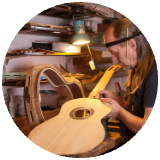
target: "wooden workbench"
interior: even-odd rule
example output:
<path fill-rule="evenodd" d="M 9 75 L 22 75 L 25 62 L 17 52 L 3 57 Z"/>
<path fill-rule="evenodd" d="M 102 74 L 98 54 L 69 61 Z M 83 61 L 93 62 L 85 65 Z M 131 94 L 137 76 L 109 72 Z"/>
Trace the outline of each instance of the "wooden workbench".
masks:
<path fill-rule="evenodd" d="M 109 135 L 111 136 L 107 138 L 96 147 L 92 150 L 88 152 L 82 154 L 72 155 L 67 155 L 67 157 L 80 158 L 86 158 L 98 156 L 107 152 L 108 152 L 113 149 L 123 144 L 125 140 L 125 136 L 122 136 L 118 133 L 114 132 L 110 132 Z"/>
<path fill-rule="evenodd" d="M 83 158 L 86 157 L 94 157 L 105 153 L 108 152 L 118 146 L 123 144 L 125 141 L 125 135 L 120 135 L 122 134 L 114 132 L 111 132 L 107 133 L 107 138 L 96 147 L 92 150 L 88 152 L 82 154 L 72 155 L 67 155 L 67 157 Z M 31 130 L 31 129 L 27 120 L 27 117 L 25 116 L 20 119 L 16 119 L 15 117 L 14 121 L 20 130 L 27 136 Z M 60 110 L 54 110 L 51 112 L 45 112 L 43 113 L 45 117 L 46 120 L 50 119 L 50 118 L 55 116 L 58 115 L 59 111 Z M 51 114 L 49 115 L 49 117 L 47 113 Z M 25 127 L 24 125 L 25 122 Z M 27 122 L 27 126 L 26 124 Z M 124 130 L 123 132 L 125 132 Z"/>

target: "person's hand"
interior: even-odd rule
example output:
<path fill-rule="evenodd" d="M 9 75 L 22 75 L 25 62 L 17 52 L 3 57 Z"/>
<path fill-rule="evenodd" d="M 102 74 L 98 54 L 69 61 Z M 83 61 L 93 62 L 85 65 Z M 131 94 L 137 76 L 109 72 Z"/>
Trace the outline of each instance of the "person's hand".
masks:
<path fill-rule="evenodd" d="M 106 118 L 113 117 L 114 118 L 119 116 L 120 110 L 122 108 L 114 99 L 108 98 L 102 98 L 100 99 L 103 104 L 103 102 L 106 103 L 110 103 L 112 108 L 110 112 L 104 117 L 102 118 Z"/>
<path fill-rule="evenodd" d="M 110 98 L 114 100 L 119 103 L 122 107 L 124 107 L 123 100 L 123 99 L 117 96 L 117 95 L 110 91 L 104 90 L 100 90 L 102 91 L 99 91 L 100 96 L 100 100 L 102 98 Z"/>

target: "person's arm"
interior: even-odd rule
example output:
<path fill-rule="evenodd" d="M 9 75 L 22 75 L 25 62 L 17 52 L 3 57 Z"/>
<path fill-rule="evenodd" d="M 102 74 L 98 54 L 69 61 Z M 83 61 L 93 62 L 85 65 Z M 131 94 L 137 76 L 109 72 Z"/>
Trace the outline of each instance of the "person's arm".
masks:
<path fill-rule="evenodd" d="M 144 117 L 142 118 L 136 116 L 127 111 L 123 108 L 121 106 L 120 112 L 119 110 L 118 118 L 123 121 L 126 126 L 133 132 L 136 133 L 142 128 L 149 116 L 152 110 L 152 108 L 145 108 L 145 110 Z"/>
<path fill-rule="evenodd" d="M 102 98 L 101 101 L 103 102 L 110 103 L 112 107 L 112 109 L 110 113 L 105 116 L 105 118 L 110 117 L 116 117 L 123 121 L 123 122 L 132 132 L 137 133 L 142 127 L 145 123 L 149 116 L 152 110 L 152 108 L 148 108 L 146 107 L 145 109 L 144 118 L 141 118 L 134 115 L 129 112 L 122 107 L 114 100 L 110 98 Z"/>

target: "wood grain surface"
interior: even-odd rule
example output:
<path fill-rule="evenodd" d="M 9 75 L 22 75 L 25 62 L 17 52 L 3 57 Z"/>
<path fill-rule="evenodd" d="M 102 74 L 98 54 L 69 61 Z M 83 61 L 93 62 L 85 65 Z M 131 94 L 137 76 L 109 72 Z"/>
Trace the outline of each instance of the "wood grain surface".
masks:
<path fill-rule="evenodd" d="M 105 136 L 105 132 L 104 128 L 101 123 L 101 119 L 107 114 L 110 112 L 111 108 L 109 104 L 105 104 L 100 102 L 102 101 L 96 99 L 84 98 L 79 98 L 81 99 L 77 99 L 66 102 L 63 106 L 60 112 L 61 113 L 54 118 L 53 118 L 43 123 L 32 130 L 28 137 L 29 139 L 42 148 L 50 152 L 60 155 L 66 155 L 83 153 L 93 149 L 94 148 L 102 142 Z M 85 109 L 91 111 L 85 116 L 79 116 L 75 114 L 78 111 Z"/>

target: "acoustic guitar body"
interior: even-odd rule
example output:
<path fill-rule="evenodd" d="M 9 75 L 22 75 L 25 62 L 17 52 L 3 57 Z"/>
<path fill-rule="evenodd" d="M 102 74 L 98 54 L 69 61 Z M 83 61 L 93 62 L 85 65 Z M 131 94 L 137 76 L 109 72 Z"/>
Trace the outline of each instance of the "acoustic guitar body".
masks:
<path fill-rule="evenodd" d="M 50 152 L 60 155 L 70 155 L 75 154 L 84 153 L 91 150 L 101 143 L 104 139 L 105 135 L 105 131 L 103 126 L 101 123 L 101 119 L 111 111 L 111 106 L 107 103 L 102 103 L 99 99 L 83 98 L 78 99 L 70 100 L 63 105 L 60 111 L 59 115 L 49 120 L 34 128 L 30 133 L 28 137 L 29 139 L 42 148 Z"/>
<path fill-rule="evenodd" d="M 111 108 L 110 104 L 106 103 L 102 103 L 99 99 L 99 95 L 98 91 L 104 89 L 114 73 L 115 72 L 122 68 L 120 65 L 114 65 L 107 69 L 103 76 L 96 86 L 90 94 L 88 98 L 80 98 L 84 96 L 83 91 L 80 86 L 76 83 L 66 83 L 62 77 L 61 77 L 59 72 L 54 69 L 54 68 L 47 65 L 47 69 L 41 69 L 45 66 L 39 66 L 40 70 L 35 70 L 38 74 L 37 78 L 41 75 L 42 71 L 53 86 L 57 86 L 65 84 L 68 89 L 75 94 L 73 94 L 76 99 L 68 101 L 62 106 L 59 114 L 55 117 L 49 120 L 42 123 L 33 129 L 30 133 L 28 137 L 29 139 L 42 148 L 50 152 L 60 155 L 68 156 L 71 155 L 76 155 L 87 152 L 93 150 L 97 146 L 104 140 L 105 136 L 105 131 L 103 126 L 101 123 L 102 118 L 110 112 Z M 36 106 L 38 106 L 38 92 L 36 92 L 37 101 L 36 105 L 33 103 Z M 35 82 L 33 85 L 29 85 L 31 91 L 33 86 L 37 86 Z M 30 82 L 30 78 L 28 78 L 27 82 Z M 34 73 L 34 67 L 32 73 Z M 35 99 L 34 95 L 32 99 Z M 28 113 L 31 113 L 30 109 Z M 33 91 L 36 89 L 34 87 Z M 32 94 L 29 95 L 32 97 Z M 29 105 L 27 109 L 30 107 Z M 35 126 L 35 124 L 32 125 Z"/>

